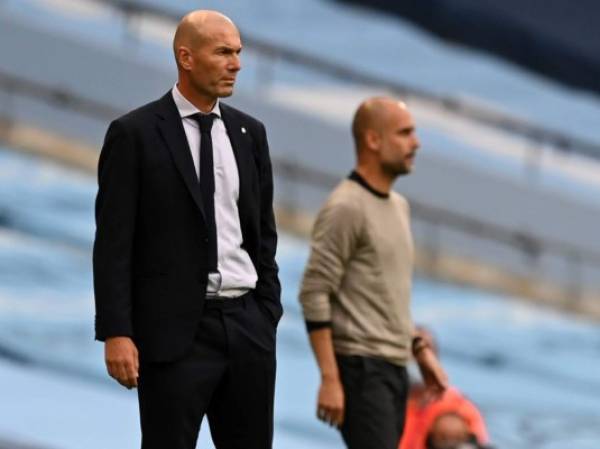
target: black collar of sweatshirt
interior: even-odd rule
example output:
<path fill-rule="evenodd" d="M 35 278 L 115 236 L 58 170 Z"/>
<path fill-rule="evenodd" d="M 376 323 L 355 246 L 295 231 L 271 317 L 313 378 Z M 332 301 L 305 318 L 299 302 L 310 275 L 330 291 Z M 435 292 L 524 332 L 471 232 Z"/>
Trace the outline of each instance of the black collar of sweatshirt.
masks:
<path fill-rule="evenodd" d="M 389 193 L 384 193 L 377 190 L 367 183 L 366 181 L 357 171 L 353 170 L 348 177 L 348 179 L 355 181 L 371 193 L 377 197 L 385 199 L 389 198 Z"/>

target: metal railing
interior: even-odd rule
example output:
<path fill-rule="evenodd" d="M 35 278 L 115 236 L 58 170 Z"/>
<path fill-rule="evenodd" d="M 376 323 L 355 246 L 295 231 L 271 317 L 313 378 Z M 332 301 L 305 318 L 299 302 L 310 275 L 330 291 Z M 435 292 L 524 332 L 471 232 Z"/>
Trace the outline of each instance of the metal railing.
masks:
<path fill-rule="evenodd" d="M 600 144 L 550 129 L 504 113 L 489 110 L 460 99 L 447 95 L 440 95 L 389 79 L 381 78 L 329 60 L 278 44 L 260 39 L 242 30 L 244 45 L 267 60 L 272 65 L 279 61 L 302 67 L 338 80 L 385 89 L 399 96 L 424 100 L 444 110 L 483 125 L 524 138 L 544 148 L 548 147 L 563 152 L 580 154 L 595 159 L 600 159 Z M 184 13 L 173 9 L 147 4 L 134 0 L 93 0 L 113 7 L 124 14 L 127 23 L 131 23 L 131 19 L 137 16 L 149 16 L 178 22 Z M 136 31 L 132 29 L 131 34 L 135 36 Z"/>

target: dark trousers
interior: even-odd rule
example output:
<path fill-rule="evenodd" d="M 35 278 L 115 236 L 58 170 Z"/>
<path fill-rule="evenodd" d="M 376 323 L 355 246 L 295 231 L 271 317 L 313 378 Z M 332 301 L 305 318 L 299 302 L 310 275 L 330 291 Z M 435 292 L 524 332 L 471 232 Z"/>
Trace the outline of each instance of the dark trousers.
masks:
<path fill-rule="evenodd" d="M 268 449 L 272 447 L 273 429 L 273 411 L 275 372 L 275 327 L 251 293 L 233 300 L 207 300 L 192 350 L 183 359 L 167 363 L 145 363 L 141 364 L 138 392 L 142 433 L 142 449 L 195 449 L 202 418 L 207 415 L 214 444 L 217 449 Z"/>
<path fill-rule="evenodd" d="M 405 367 L 392 364 L 380 359 L 358 356 L 349 356 L 337 355 L 337 360 L 345 395 L 345 416 L 341 431 L 345 443 L 348 449 L 397 449 L 404 426 L 409 384 L 407 371 Z"/>

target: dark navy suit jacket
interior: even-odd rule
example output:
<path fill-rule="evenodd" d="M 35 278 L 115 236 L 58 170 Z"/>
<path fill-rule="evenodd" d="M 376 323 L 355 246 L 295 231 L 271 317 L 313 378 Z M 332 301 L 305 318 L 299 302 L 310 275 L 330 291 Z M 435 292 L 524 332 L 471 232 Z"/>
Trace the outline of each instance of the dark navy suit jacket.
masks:
<path fill-rule="evenodd" d="M 138 347 L 141 359 L 148 361 L 171 361 L 183 356 L 192 344 L 203 307 L 208 275 L 205 255 L 208 250 L 208 238 L 200 189 L 182 122 L 171 93 L 160 99 L 133 111 L 112 122 L 107 131 L 99 162 L 99 189 L 96 202 L 96 232 L 93 255 L 96 316 L 95 324 L 96 338 L 102 341 L 111 336 L 131 336 Z M 220 109 L 237 162 L 240 184 L 238 205 L 244 248 L 248 253 L 257 271 L 258 279 L 254 295 L 275 327 L 282 313 L 277 265 L 275 261 L 277 238 L 272 204 L 273 196 L 272 171 L 265 129 L 262 123 L 248 115 L 221 102 Z"/>

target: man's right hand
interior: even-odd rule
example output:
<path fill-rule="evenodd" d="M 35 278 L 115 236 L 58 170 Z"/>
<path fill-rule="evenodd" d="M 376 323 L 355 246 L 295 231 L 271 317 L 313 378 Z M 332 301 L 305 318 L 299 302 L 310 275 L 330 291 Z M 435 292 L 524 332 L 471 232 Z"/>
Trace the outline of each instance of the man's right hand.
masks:
<path fill-rule="evenodd" d="M 129 389 L 137 387 L 138 383 L 139 367 L 139 360 L 138 351 L 132 339 L 128 337 L 119 336 L 107 338 L 105 344 L 105 361 L 109 375 L 121 384 Z"/>
<path fill-rule="evenodd" d="M 324 378 L 319 389 L 317 411 L 317 415 L 319 419 L 333 426 L 340 427 L 344 421 L 345 401 L 343 387 L 339 378 L 334 379 Z"/>
<path fill-rule="evenodd" d="M 309 339 L 317 360 L 321 373 L 321 384 L 318 395 L 317 413 L 317 417 L 321 420 L 333 426 L 341 427 L 344 419 L 345 405 L 345 397 L 342 383 L 341 382 L 332 340 L 332 331 L 330 327 L 323 327 L 325 328 L 316 329 L 309 332 Z"/>

